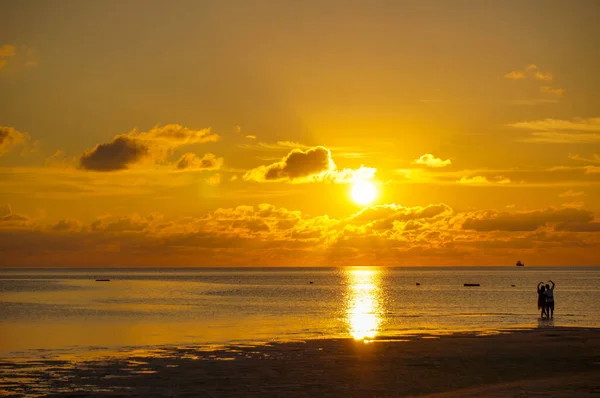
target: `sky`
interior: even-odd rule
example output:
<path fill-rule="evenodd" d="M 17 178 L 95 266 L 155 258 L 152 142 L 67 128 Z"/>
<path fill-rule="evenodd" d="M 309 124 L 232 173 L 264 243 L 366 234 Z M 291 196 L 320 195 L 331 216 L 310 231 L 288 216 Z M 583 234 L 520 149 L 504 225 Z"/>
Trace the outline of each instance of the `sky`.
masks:
<path fill-rule="evenodd" d="M 594 0 L 566 1 L 269 1 L 54 1 L 4 0 L 0 2 L 0 228 L 0 267 L 35 267 L 441 265 L 513 265 L 519 259 L 527 265 L 600 265 L 600 52 L 600 3 Z"/>

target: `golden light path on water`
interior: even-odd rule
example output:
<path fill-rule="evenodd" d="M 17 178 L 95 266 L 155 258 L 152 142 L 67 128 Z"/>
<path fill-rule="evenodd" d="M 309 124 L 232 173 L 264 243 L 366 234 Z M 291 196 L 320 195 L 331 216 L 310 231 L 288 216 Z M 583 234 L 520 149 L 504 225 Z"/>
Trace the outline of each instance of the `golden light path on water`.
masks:
<path fill-rule="evenodd" d="M 350 333 L 354 339 L 361 340 L 367 338 L 374 338 L 379 332 L 382 320 L 383 310 L 383 301 L 381 287 L 381 270 L 373 268 L 350 268 L 346 270 L 346 275 L 348 279 L 347 310 L 347 317 Z"/>

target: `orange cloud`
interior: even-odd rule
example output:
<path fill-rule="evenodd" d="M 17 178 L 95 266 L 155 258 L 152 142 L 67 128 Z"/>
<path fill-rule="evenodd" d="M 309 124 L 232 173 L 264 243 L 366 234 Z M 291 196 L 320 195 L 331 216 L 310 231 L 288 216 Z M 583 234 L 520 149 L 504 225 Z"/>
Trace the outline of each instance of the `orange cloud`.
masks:
<path fill-rule="evenodd" d="M 534 78 L 538 80 L 549 81 L 550 81 L 554 78 L 553 77 L 551 73 L 543 73 L 539 70 L 537 66 L 533 64 L 530 64 L 526 69 L 527 72 Z"/>
<path fill-rule="evenodd" d="M 429 167 L 438 168 L 445 167 L 451 164 L 451 160 L 449 159 L 444 160 L 437 158 L 432 154 L 427 153 L 412 162 L 414 164 L 424 165 Z"/>
<path fill-rule="evenodd" d="M 459 180 L 456 182 L 463 184 L 489 184 L 491 183 L 486 177 L 482 176 L 474 176 L 472 177 L 463 177 Z"/>
<path fill-rule="evenodd" d="M 552 81 L 554 76 L 550 73 L 545 73 L 541 72 L 537 66 L 533 64 L 527 66 L 524 70 L 510 72 L 504 75 L 505 78 L 515 80 L 521 80 L 529 78 L 545 81 Z"/>
<path fill-rule="evenodd" d="M 334 170 L 336 166 L 331 157 L 331 152 L 326 147 L 318 146 L 305 151 L 301 149 L 294 149 L 280 161 L 267 166 L 263 166 L 250 170 L 244 175 L 244 179 L 258 181 L 292 181 L 296 179 L 303 179 L 322 174 Z"/>
<path fill-rule="evenodd" d="M 582 118 L 570 120 L 547 119 L 514 123 L 509 125 L 511 127 L 532 131 L 531 135 L 522 140 L 526 142 L 537 142 L 561 144 L 593 143 L 600 142 L 600 118 L 593 118 L 583 119 Z"/>
<path fill-rule="evenodd" d="M 558 195 L 560 197 L 576 197 L 585 195 L 585 192 L 581 191 L 574 191 L 570 189 Z"/>
<path fill-rule="evenodd" d="M 156 126 L 147 132 L 139 132 L 135 129 L 127 134 L 117 135 L 111 142 L 97 145 L 83 154 L 79 162 L 82 169 L 97 171 L 114 171 L 127 169 L 132 165 L 147 160 L 155 162 L 163 161 L 176 148 L 188 145 L 218 141 L 219 136 L 211 133 L 210 129 L 194 130 L 175 124 Z M 187 165 L 186 158 L 182 161 Z"/>
<path fill-rule="evenodd" d="M 209 185 L 213 185 L 215 186 L 220 184 L 221 182 L 221 174 L 219 173 L 217 173 L 212 176 L 206 179 L 206 181 Z"/>
<path fill-rule="evenodd" d="M 565 90 L 561 88 L 554 88 L 550 86 L 544 86 L 540 87 L 540 92 L 542 93 L 554 95 L 558 97 L 561 97 L 564 93 Z"/>
<path fill-rule="evenodd" d="M 357 169 L 338 169 L 332 158 L 330 150 L 322 146 L 318 146 L 305 150 L 297 148 L 289 152 L 284 158 L 277 162 L 264 166 L 260 166 L 245 173 L 243 179 L 261 182 L 272 181 L 283 181 L 296 183 L 317 182 L 346 183 L 354 181 L 358 179 L 363 180 L 367 180 L 372 179 L 377 169 L 362 166 Z"/>
<path fill-rule="evenodd" d="M 571 247 L 577 247 L 585 265 L 595 263 L 600 245 L 600 224 L 588 210 L 574 208 L 554 209 L 509 213 L 489 210 L 458 213 L 445 204 L 410 207 L 395 205 L 374 206 L 340 219 L 324 216 L 312 217 L 300 212 L 267 204 L 255 206 L 240 206 L 233 208 L 222 208 L 199 216 L 168 220 L 158 214 L 119 217 L 105 216 L 87 224 L 72 220 L 64 220 L 48 225 L 32 222 L 26 217 L 13 214 L 9 206 L 0 207 L 0 250 L 3 254 L 3 264 L 21 265 L 34 264 L 41 266 L 56 265 L 95 266 L 113 263 L 123 266 L 172 265 L 174 261 L 178 264 L 191 266 L 250 265 L 278 265 L 369 264 L 386 265 L 435 263 L 439 264 L 465 264 L 465 259 L 485 259 L 489 264 L 506 261 L 507 256 L 523 254 L 553 262 L 558 254 L 566 255 Z"/>
<path fill-rule="evenodd" d="M 16 146 L 24 144 L 29 141 L 29 134 L 21 132 L 12 127 L 0 126 L 0 157 L 6 153 L 11 150 Z"/>
<path fill-rule="evenodd" d="M 2 45 L 4 46 L 0 46 L 0 57 L 11 57 L 15 55 L 16 51 L 16 47 L 12 45 Z M 5 59 L 0 59 L 0 69 L 1 69 L 7 64 L 7 60 Z"/>
<path fill-rule="evenodd" d="M 534 231 L 541 227 L 551 223 L 558 224 L 574 224 L 587 223 L 591 222 L 594 218 L 593 214 L 589 211 L 576 209 L 564 209 L 560 210 L 550 209 L 540 211 L 536 211 L 513 213 L 501 213 L 493 211 L 483 211 L 473 213 L 466 218 L 463 224 L 463 229 L 479 231 Z"/>
<path fill-rule="evenodd" d="M 512 71 L 512 72 L 505 74 L 504 77 L 508 79 L 517 80 L 526 79 L 526 75 L 522 72 L 516 71 Z"/>
<path fill-rule="evenodd" d="M 0 46 L 0 57 L 10 57 L 15 55 L 16 53 L 16 46 L 12 45 L 4 44 L 6 45 Z"/>

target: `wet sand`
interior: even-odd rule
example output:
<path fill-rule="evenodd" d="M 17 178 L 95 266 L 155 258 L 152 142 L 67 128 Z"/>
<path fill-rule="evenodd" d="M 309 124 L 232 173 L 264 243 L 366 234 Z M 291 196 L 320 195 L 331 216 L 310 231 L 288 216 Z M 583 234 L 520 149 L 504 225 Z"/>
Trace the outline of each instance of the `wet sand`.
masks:
<path fill-rule="evenodd" d="M 293 397 L 325 396 L 332 397 L 376 397 L 413 396 L 450 397 L 503 396 L 595 396 L 600 394 L 600 330 L 572 328 L 552 328 L 480 336 L 472 332 L 437 337 L 422 335 L 390 339 L 381 338 L 369 343 L 347 339 L 329 339 L 259 345 L 242 345 L 223 347 L 158 348 L 151 351 L 139 351 L 94 361 L 40 360 L 33 362 L 0 361 L 1 380 L 0 395 L 10 395 L 91 397 L 108 396 L 170 397 L 278 396 Z"/>

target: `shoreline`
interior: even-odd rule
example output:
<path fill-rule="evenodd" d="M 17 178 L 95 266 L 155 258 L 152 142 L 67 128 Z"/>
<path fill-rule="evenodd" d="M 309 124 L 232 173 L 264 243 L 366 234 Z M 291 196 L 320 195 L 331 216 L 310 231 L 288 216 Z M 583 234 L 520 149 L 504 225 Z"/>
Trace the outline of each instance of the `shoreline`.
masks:
<path fill-rule="evenodd" d="M 257 344 L 235 344 L 214 346 L 158 347 L 151 351 L 124 351 L 115 356 L 89 360 L 43 359 L 22 362 L 0 361 L 1 380 L 0 393 L 33 396 L 157 396 L 331 396 L 478 396 L 482 395 L 507 396 L 539 393 L 569 396 L 589 396 L 600 393 L 600 328 L 556 327 L 556 328 L 504 330 L 497 333 L 460 332 L 449 335 L 380 336 L 367 342 L 350 338 L 326 339 Z"/>
<path fill-rule="evenodd" d="M 372 338 L 355 339 L 348 333 L 328 335 L 302 334 L 290 338 L 244 339 L 235 339 L 227 341 L 207 341 L 203 342 L 191 341 L 184 341 L 169 343 L 142 344 L 102 345 L 73 345 L 54 347 L 40 347 L 0 351 L 0 359 L 16 362 L 20 362 L 38 359 L 42 354 L 44 358 L 60 360 L 66 359 L 73 360 L 102 360 L 108 357 L 120 357 L 135 352 L 172 350 L 183 347 L 188 348 L 192 347 L 203 350 L 213 348 L 223 348 L 241 346 L 259 346 L 277 344 L 297 343 L 310 341 L 337 340 L 347 339 L 368 342 L 372 340 L 381 341 L 385 340 L 398 341 L 415 338 L 435 338 L 459 335 L 484 336 L 536 330 L 554 330 L 559 329 L 580 330 L 600 330 L 600 326 L 554 326 L 553 320 L 538 320 L 538 326 L 524 324 L 503 328 L 440 329 L 436 330 L 418 329 L 408 329 L 390 334 L 383 332 Z"/>

